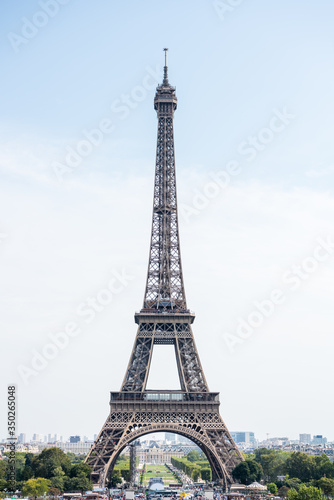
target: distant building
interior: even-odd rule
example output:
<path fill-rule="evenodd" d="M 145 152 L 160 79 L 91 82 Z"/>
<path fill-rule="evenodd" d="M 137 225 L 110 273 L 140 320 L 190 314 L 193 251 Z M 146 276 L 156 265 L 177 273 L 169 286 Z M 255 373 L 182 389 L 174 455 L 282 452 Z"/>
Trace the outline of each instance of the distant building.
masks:
<path fill-rule="evenodd" d="M 254 432 L 231 432 L 231 435 L 235 443 L 245 443 L 254 444 L 255 442 L 255 437 Z"/>
<path fill-rule="evenodd" d="M 319 445 L 328 443 L 327 442 L 327 438 L 322 436 L 323 435 L 314 435 L 312 440 L 312 444 L 315 445 Z"/>
<path fill-rule="evenodd" d="M 180 449 L 176 449 L 175 445 L 169 448 L 165 446 L 160 446 L 154 443 L 154 445 L 147 447 L 143 446 L 137 447 L 136 451 L 136 455 L 139 460 L 139 463 L 154 464 L 160 464 L 171 463 L 171 457 L 181 458 L 185 456 L 185 452 Z M 124 455 L 129 456 L 129 448 L 124 453 Z"/>
<path fill-rule="evenodd" d="M 24 433 L 20 433 L 18 437 L 18 438 L 17 442 L 21 444 L 26 443 L 26 434 Z"/>
<path fill-rule="evenodd" d="M 16 450 L 16 452 L 23 453 L 39 453 L 39 450 L 37 445 L 27 444 L 26 443 L 24 444 L 17 443 Z M 1 450 L 0 454 L 3 453 L 10 452 L 10 449 L 7 447 L 10 446 L 6 442 L 2 448 L 1 446 Z"/>
<path fill-rule="evenodd" d="M 305 444 L 310 444 L 311 442 L 311 434 L 300 434 L 299 437 L 299 442 Z"/>
<path fill-rule="evenodd" d="M 50 448 L 53 447 L 57 447 L 63 450 L 65 453 L 70 452 L 76 454 L 86 454 L 89 452 L 93 442 L 87 442 L 85 443 L 81 441 L 73 443 L 69 442 L 44 443 L 37 444 L 38 448 L 39 452 L 40 452 L 44 449 Z"/>
<path fill-rule="evenodd" d="M 270 444 L 270 446 L 279 446 L 279 447 L 287 445 L 291 442 L 290 441 L 288 437 L 274 437 L 267 440 L 266 439 L 266 443 Z"/>
<path fill-rule="evenodd" d="M 39 434 L 35 433 L 32 438 L 32 442 L 43 442 L 43 438 L 44 438 L 42 434 Z"/>
<path fill-rule="evenodd" d="M 72 443 L 76 443 L 80 442 L 80 436 L 70 436 L 69 440 L 71 444 Z"/>

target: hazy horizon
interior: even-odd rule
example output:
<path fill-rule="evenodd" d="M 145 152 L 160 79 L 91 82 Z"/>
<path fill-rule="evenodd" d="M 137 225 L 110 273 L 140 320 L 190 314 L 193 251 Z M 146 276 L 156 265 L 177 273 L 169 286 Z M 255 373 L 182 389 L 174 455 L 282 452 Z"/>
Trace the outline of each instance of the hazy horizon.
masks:
<path fill-rule="evenodd" d="M 258 439 L 283 435 L 297 440 L 300 433 L 321 434 L 334 441 L 334 404 L 330 389 L 333 378 L 334 217 L 333 88 L 333 26 L 334 4 L 328 0 L 266 2 L 262 0 L 244 1 L 222 13 L 219 1 L 152 2 L 58 1 L 58 8 L 48 12 L 43 1 L 5 2 L 0 20 L 2 73 L 0 137 L 1 202 L 0 233 L 2 364 L 0 397 L 6 407 L 6 384 L 17 383 L 18 433 L 97 435 L 109 413 L 109 391 L 119 391 L 137 331 L 133 315 L 142 305 L 147 270 L 151 225 L 157 122 L 153 102 L 156 85 L 162 81 L 163 47 L 168 47 L 169 82 L 176 87 L 178 102 L 174 123 L 181 251 L 188 308 L 196 312 L 193 333 L 210 390 L 220 392 L 220 413 L 230 431 L 253 431 Z M 178 389 L 176 362 L 169 347 L 155 346 L 148 389 Z M 1 435 L 6 436 L 5 411 L 0 412 Z M 106 300 L 105 289 L 113 290 L 111 300 Z"/>

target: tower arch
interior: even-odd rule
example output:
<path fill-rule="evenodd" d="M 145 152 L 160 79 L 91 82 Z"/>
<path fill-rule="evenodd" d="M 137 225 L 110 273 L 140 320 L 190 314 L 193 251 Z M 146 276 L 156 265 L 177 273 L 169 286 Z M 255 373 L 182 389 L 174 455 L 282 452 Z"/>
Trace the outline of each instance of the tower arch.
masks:
<path fill-rule="evenodd" d="M 104 487 L 107 478 L 112 472 L 118 457 L 126 447 L 139 438 L 152 433 L 167 432 L 177 434 L 187 438 L 199 447 L 208 459 L 212 472 L 213 480 L 219 481 L 222 485 L 226 486 L 230 483 L 231 479 L 230 475 L 227 469 L 221 467 L 221 461 L 216 449 L 212 444 L 212 442 L 200 425 L 187 423 L 181 425 L 170 423 L 162 424 L 151 423 L 147 424 L 136 424 L 130 425 L 124 434 L 108 460 L 99 470 L 99 486 Z"/>

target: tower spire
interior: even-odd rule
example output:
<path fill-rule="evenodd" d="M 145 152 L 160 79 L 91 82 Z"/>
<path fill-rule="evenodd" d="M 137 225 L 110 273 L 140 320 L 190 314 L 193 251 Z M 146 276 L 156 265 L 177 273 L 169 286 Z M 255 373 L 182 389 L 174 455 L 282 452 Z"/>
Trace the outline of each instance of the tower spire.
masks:
<path fill-rule="evenodd" d="M 167 58 L 167 54 L 168 48 L 164 48 L 165 56 L 164 74 L 163 85 L 169 85 L 168 76 Z"/>

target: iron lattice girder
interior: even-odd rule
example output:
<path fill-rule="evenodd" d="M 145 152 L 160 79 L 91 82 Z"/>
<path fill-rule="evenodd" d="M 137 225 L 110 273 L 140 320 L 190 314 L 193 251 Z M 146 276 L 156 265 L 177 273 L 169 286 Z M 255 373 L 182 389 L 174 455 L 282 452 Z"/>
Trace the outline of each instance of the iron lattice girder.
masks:
<path fill-rule="evenodd" d="M 208 457 L 214 477 L 226 485 L 232 480 L 231 473 L 236 464 L 240 461 L 241 457 L 219 413 L 219 402 L 217 393 L 191 393 L 179 391 L 160 391 L 155 393 L 150 390 L 143 393 L 111 393 L 110 414 L 87 459 L 87 463 L 92 466 L 96 478 L 102 485 L 109 469 L 112 469 L 119 454 L 129 443 L 143 435 L 153 432 L 174 432 L 187 437 L 196 443 Z"/>

